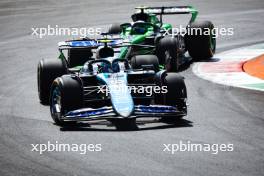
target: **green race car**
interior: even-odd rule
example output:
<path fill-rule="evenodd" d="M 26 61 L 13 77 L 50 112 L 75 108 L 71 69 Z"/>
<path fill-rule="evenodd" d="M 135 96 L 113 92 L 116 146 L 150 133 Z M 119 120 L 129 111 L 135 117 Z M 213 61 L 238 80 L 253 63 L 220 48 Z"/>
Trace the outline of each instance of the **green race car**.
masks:
<path fill-rule="evenodd" d="M 191 6 L 173 6 L 171 7 L 137 7 L 137 12 L 131 16 L 133 22 L 121 24 L 113 24 L 109 29 L 108 34 L 114 35 L 118 35 L 123 41 L 136 46 L 123 47 L 119 55 L 119 58 L 131 58 L 136 55 L 156 55 L 159 60 L 160 68 L 169 71 L 178 71 L 181 65 L 189 61 L 189 57 L 186 57 L 186 52 L 188 51 L 193 60 L 199 60 L 211 58 L 215 52 L 216 44 L 215 36 L 213 32 L 214 26 L 210 21 L 199 22 L 195 21 L 198 14 L 198 11 Z M 184 34 L 181 32 L 176 32 L 171 24 L 165 23 L 163 21 L 163 15 L 170 15 L 173 14 L 191 14 L 191 17 Z M 144 64 L 144 62 L 140 62 L 140 64 Z"/>

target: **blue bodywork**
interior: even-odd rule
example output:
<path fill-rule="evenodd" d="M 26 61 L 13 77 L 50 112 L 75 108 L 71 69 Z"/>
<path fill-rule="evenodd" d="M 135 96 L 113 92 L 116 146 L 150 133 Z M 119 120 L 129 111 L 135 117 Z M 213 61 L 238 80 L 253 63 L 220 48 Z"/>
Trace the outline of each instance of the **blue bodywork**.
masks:
<path fill-rule="evenodd" d="M 135 105 L 132 97 L 128 89 L 127 76 L 127 72 L 120 72 L 116 73 L 100 73 L 96 75 L 98 81 L 103 82 L 106 86 L 107 84 L 112 106 L 107 106 L 95 109 L 91 108 L 84 108 L 68 112 L 63 119 L 72 120 L 89 120 L 100 119 L 123 118 L 149 117 L 172 116 L 177 116 L 186 115 L 185 113 L 179 110 L 175 106 L 159 105 Z"/>
<path fill-rule="evenodd" d="M 176 116 L 183 116 L 187 113 L 179 109 L 175 106 L 159 105 L 146 105 L 134 104 L 134 101 L 129 89 L 128 88 L 128 74 L 130 73 L 126 68 L 122 69 L 119 64 L 113 64 L 113 60 L 118 59 L 113 57 L 103 58 L 110 64 L 109 68 L 107 65 L 101 64 L 96 63 L 96 68 L 94 73 L 92 74 L 96 76 L 97 81 L 102 85 L 106 85 L 109 94 L 108 98 L 110 98 L 111 105 L 98 108 L 83 108 L 70 111 L 63 115 L 62 120 L 89 120 L 100 119 L 123 118 L 151 117 Z M 68 47 L 73 48 L 96 48 L 99 46 L 103 46 L 105 41 L 95 40 L 85 40 L 81 41 L 72 41 L 60 42 L 59 45 L 60 48 Z M 78 74 L 83 75 L 91 75 L 91 69 L 89 71 L 89 60 L 80 70 Z M 121 44 L 123 42 L 117 39 L 115 40 L 107 41 L 108 45 L 113 47 Z M 156 73 L 152 70 L 142 70 L 138 72 L 132 72 L 139 75 L 141 74 L 145 74 L 149 71 L 152 73 Z M 117 65 L 120 69 L 114 69 Z M 115 89 L 118 87 L 120 89 Z M 93 64 L 90 65 L 93 67 Z M 124 59 L 121 60 L 125 61 Z"/>

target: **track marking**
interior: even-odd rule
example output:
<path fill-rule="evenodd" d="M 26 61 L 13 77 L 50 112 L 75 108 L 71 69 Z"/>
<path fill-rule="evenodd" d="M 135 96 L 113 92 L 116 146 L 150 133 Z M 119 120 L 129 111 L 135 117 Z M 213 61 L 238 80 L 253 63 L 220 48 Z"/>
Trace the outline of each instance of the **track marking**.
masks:
<path fill-rule="evenodd" d="M 247 61 L 258 56 L 262 55 L 264 52 L 264 44 L 257 44 L 259 45 L 254 45 L 247 47 L 240 48 L 231 50 L 217 54 L 216 54 L 212 60 L 216 60 L 218 62 L 203 62 L 195 63 L 192 69 L 197 76 L 215 83 L 231 86 L 244 88 L 257 90 L 264 91 L 264 80 L 250 75 L 244 72 L 243 68 L 243 64 Z"/>
<path fill-rule="evenodd" d="M 257 57 L 251 60 L 245 62 L 243 66 L 243 70 L 250 75 L 255 76 L 253 77 L 257 77 L 264 80 L 264 54 L 262 55 Z"/>

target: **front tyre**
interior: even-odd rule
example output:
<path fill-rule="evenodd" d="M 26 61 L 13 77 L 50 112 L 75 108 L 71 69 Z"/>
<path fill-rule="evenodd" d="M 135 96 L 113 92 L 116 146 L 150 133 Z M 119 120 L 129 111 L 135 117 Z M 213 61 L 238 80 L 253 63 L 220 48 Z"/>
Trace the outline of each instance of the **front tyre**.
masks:
<path fill-rule="evenodd" d="M 157 45 L 156 53 L 159 59 L 160 65 L 161 63 L 164 67 L 166 71 L 171 72 L 175 72 L 179 70 L 179 65 L 180 67 L 179 60 L 179 56 L 180 58 L 179 51 L 179 43 L 177 39 L 175 38 L 169 37 L 165 37 L 161 39 L 160 39 Z"/>
<path fill-rule="evenodd" d="M 173 106 L 176 106 L 178 109 L 186 114 L 187 114 L 187 104 L 186 106 L 187 95 L 186 84 L 185 86 L 184 78 L 176 73 L 165 73 L 159 78 L 161 79 L 159 85 L 166 86 L 167 86 L 167 92 L 161 95 L 157 95 L 155 98 L 155 103 L 158 104 Z M 176 117 L 164 117 L 163 116 L 162 121 L 169 121 L 169 122 L 180 119 L 184 116 L 178 116 Z"/>
<path fill-rule="evenodd" d="M 78 80 L 77 76 L 76 78 L 66 75 L 65 75 L 54 80 L 54 81 L 51 88 L 50 97 L 50 109 L 51 115 L 55 123 L 62 126 L 68 124 L 68 122 L 62 120 L 62 117 L 68 113 L 70 111 L 82 108 L 83 106 L 83 95 L 82 86 L 80 80 Z"/>

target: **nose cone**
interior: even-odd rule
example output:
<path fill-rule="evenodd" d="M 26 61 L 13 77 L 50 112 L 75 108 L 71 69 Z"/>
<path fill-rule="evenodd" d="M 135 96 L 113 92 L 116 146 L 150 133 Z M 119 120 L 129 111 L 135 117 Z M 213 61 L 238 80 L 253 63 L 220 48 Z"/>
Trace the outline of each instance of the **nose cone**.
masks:
<path fill-rule="evenodd" d="M 134 109 L 134 103 L 131 94 L 127 85 L 127 73 L 125 72 L 118 72 L 120 73 L 103 74 L 97 75 L 103 80 L 104 80 L 107 85 L 110 94 L 112 106 L 115 112 L 119 115 L 126 118 L 127 117 L 128 117 L 133 113 Z"/>
<path fill-rule="evenodd" d="M 123 117 L 129 117 L 132 113 L 134 109 L 134 105 L 133 100 L 130 94 L 125 95 L 123 94 L 119 94 L 118 97 L 115 97 L 111 94 L 112 105 L 117 114 Z"/>
<path fill-rule="evenodd" d="M 123 108 L 116 108 L 115 106 L 116 114 L 117 112 L 120 116 L 125 117 L 129 117 L 133 111 L 133 108 L 129 107 Z"/>
<path fill-rule="evenodd" d="M 117 114 L 123 117 L 129 117 L 133 111 L 134 109 L 134 103 L 126 82 L 127 81 L 120 81 L 113 84 L 109 84 L 108 89 L 109 87 L 111 99 L 112 105 Z"/>

